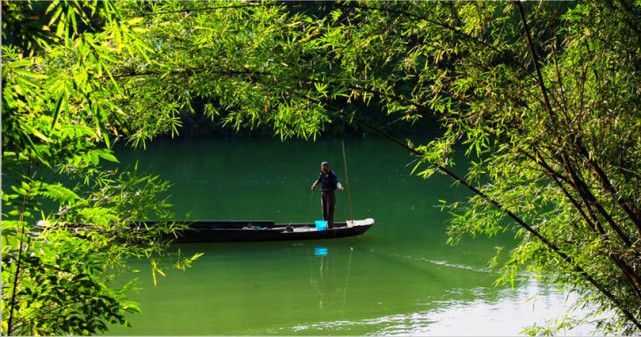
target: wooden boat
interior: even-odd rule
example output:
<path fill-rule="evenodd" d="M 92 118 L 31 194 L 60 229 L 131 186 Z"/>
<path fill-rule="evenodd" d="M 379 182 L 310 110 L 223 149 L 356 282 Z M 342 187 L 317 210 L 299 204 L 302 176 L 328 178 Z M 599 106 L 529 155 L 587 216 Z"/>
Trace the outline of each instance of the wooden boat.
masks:
<path fill-rule="evenodd" d="M 344 222 L 335 222 L 333 229 L 317 230 L 315 224 L 302 223 L 278 224 L 272 221 L 200 221 L 184 222 L 189 228 L 176 232 L 175 242 L 181 243 L 190 242 L 214 242 L 237 241 L 271 241 L 329 239 L 360 235 L 367 231 L 374 223 L 374 219 L 369 218 L 362 220 L 351 220 Z"/>

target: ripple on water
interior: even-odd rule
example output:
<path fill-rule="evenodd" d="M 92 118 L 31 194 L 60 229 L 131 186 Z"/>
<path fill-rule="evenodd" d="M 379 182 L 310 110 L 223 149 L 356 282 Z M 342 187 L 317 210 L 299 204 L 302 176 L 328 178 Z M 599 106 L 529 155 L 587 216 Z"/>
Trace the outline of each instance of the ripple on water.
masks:
<path fill-rule="evenodd" d="M 451 263 L 447 261 L 432 259 L 423 257 L 419 257 L 407 255 L 401 255 L 393 252 L 392 256 L 398 257 L 415 261 L 420 261 L 425 262 L 436 265 L 441 266 L 458 269 L 468 270 L 476 272 L 485 273 L 497 273 L 489 268 L 485 268 L 473 266 L 462 264 Z"/>
<path fill-rule="evenodd" d="M 535 325 L 540 326 L 548 324 L 568 311 L 576 301 L 576 296 L 569 296 L 564 293 L 549 290 L 536 281 L 530 281 L 518 289 L 503 289 L 499 301 L 491 302 L 480 300 L 470 302 L 458 301 L 441 301 L 438 309 L 402 314 L 389 315 L 353 321 L 345 320 L 298 325 L 288 328 L 282 328 L 279 332 L 289 331 L 295 334 L 342 335 L 353 334 L 354 331 L 371 331 L 368 335 L 410 336 L 425 335 L 519 335 L 525 328 Z M 559 331 L 558 334 L 571 336 L 592 334 L 595 326 L 583 324 L 570 329 Z M 586 310 L 576 310 L 571 317 L 580 317 Z"/>

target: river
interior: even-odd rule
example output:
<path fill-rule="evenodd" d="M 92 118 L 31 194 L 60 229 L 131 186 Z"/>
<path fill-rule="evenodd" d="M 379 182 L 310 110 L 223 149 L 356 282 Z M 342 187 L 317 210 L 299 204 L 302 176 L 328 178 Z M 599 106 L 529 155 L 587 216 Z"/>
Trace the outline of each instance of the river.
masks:
<path fill-rule="evenodd" d="M 113 326 L 109 335 L 466 335 L 517 335 L 525 327 L 542 324 L 566 311 L 566 294 L 550 286 L 525 278 L 514 287 L 493 287 L 499 274 L 486 266 L 498 246 L 508 251 L 516 245 L 508 234 L 494 238 L 464 238 L 456 247 L 445 244 L 449 214 L 440 210 L 439 200 L 451 202 L 464 200 L 469 193 L 446 177 L 438 175 L 426 180 L 410 175 L 412 159 L 401 147 L 370 137 L 345 140 L 353 214 L 356 219 L 375 218 L 376 225 L 362 236 L 331 240 L 290 242 L 178 244 L 172 248 L 186 254 L 201 252 L 205 254 L 187 271 L 166 269 L 166 275 L 153 285 L 148 261 L 130 261 L 139 272 L 125 275 L 126 279 L 138 279 L 141 290 L 133 294 L 133 299 L 141 304 L 142 313 L 129 316 L 132 327 Z M 321 217 L 318 192 L 312 195 L 308 189 L 318 174 L 320 161 L 329 161 L 344 185 L 346 181 L 340 140 L 321 140 L 310 142 L 251 139 L 230 139 L 155 141 L 145 150 L 118 150 L 122 167 L 138 162 L 139 168 L 173 182 L 170 199 L 178 219 L 274 220 L 281 223 L 311 222 Z M 337 192 L 337 221 L 349 217 L 348 191 Z"/>

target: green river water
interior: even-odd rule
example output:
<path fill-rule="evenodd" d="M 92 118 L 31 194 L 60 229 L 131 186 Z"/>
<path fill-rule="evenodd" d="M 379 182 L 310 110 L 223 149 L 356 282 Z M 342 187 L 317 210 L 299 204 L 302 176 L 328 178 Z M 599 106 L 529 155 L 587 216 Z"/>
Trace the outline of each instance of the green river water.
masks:
<path fill-rule="evenodd" d="M 185 253 L 203 252 L 203 256 L 187 271 L 168 270 L 154 287 L 148 261 L 131 261 L 140 272 L 124 275 L 128 279 L 138 278 L 141 290 L 132 296 L 141 305 L 142 313 L 130 316 L 131 328 L 113 326 L 110 335 L 313 335 L 517 335 L 525 326 L 539 325 L 565 311 L 565 294 L 527 278 L 513 288 L 492 286 L 498 274 L 486 267 L 498 246 L 508 250 L 515 245 L 510 237 L 465 239 L 455 247 L 446 245 L 447 213 L 440 210 L 439 199 L 451 202 L 464 199 L 468 193 L 445 176 L 436 176 L 427 181 L 411 175 L 410 157 L 399 147 L 379 139 L 365 138 L 345 140 L 355 219 L 374 218 L 376 225 L 362 236 L 331 240 L 289 242 L 178 244 L 173 247 Z M 173 182 L 171 201 L 175 206 L 176 217 L 193 219 L 272 220 L 282 223 L 311 222 L 321 217 L 318 191 L 311 196 L 309 188 L 318 174 L 320 161 L 329 161 L 345 185 L 341 140 L 279 142 L 269 139 L 165 140 L 154 142 L 145 150 L 120 150 L 119 157 L 124 167 L 138 160 L 139 167 Z M 337 222 L 349 216 L 348 193 L 337 192 Z M 315 256 L 317 248 L 327 248 L 327 256 Z"/>

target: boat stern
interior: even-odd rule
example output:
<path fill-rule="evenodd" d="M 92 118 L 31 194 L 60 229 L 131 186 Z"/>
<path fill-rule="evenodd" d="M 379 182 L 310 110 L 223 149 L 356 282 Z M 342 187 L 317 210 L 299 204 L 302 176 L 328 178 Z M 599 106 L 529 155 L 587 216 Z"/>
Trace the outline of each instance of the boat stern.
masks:
<path fill-rule="evenodd" d="M 375 222 L 373 218 L 366 218 L 368 219 L 356 220 L 348 220 L 346 221 L 347 227 L 364 226 L 369 226 L 374 224 Z"/>

